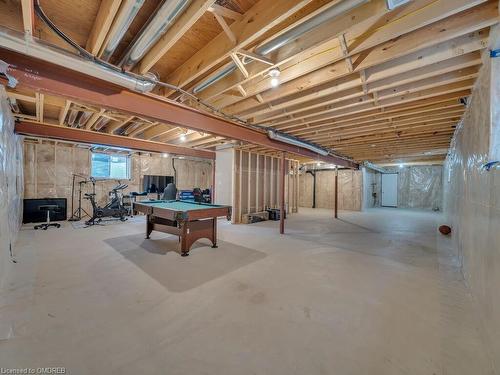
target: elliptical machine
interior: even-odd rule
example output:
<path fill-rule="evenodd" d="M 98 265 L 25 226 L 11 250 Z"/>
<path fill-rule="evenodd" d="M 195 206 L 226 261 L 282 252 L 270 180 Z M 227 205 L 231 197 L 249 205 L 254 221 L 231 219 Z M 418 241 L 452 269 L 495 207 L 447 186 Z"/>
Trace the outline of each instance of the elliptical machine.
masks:
<path fill-rule="evenodd" d="M 85 198 L 90 200 L 92 206 L 93 212 L 92 217 L 84 223 L 88 226 L 94 225 L 100 223 L 104 217 L 111 217 L 118 218 L 122 221 L 127 221 L 128 209 L 124 207 L 123 202 L 123 190 L 129 186 L 125 184 L 119 184 L 113 188 L 111 193 L 112 197 L 111 201 L 103 207 L 99 207 L 96 202 L 95 197 L 95 178 L 89 178 L 94 186 L 93 193 L 85 193 Z"/>

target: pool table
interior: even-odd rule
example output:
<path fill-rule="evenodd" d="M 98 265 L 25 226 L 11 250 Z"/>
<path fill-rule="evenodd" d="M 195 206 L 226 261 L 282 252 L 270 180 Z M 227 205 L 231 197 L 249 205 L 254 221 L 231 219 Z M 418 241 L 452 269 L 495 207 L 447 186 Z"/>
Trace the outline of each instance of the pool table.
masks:
<path fill-rule="evenodd" d="M 146 223 L 146 239 L 148 239 L 153 230 L 178 235 L 181 248 L 181 256 L 187 256 L 193 243 L 199 239 L 204 238 L 211 240 L 213 249 L 217 247 L 217 218 L 223 216 L 230 220 L 231 216 L 231 207 L 227 206 L 178 200 L 152 200 L 150 201 L 142 201 L 134 203 L 134 210 L 143 213 L 147 216 Z"/>

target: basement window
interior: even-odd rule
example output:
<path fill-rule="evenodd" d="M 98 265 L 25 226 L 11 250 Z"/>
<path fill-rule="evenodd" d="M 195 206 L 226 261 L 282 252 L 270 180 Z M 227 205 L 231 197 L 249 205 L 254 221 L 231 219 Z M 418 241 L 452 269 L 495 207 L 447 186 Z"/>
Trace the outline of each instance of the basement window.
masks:
<path fill-rule="evenodd" d="M 91 153 L 91 176 L 97 179 L 118 179 L 116 180 L 130 179 L 130 156 L 126 155 L 109 154 L 101 153 Z"/>

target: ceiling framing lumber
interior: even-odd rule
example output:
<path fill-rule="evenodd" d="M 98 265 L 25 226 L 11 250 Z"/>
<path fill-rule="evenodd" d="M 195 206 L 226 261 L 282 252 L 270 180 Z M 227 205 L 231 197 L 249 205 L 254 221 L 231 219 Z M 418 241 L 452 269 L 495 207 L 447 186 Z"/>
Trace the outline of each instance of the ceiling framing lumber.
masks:
<path fill-rule="evenodd" d="M 21 4 L 23 23 L 24 32 L 29 35 L 33 35 L 33 33 L 35 29 L 35 21 L 34 4 L 34 0 L 21 0 Z"/>
<path fill-rule="evenodd" d="M 16 120 L 61 128 L 72 128 L 111 136 L 115 135 L 194 149 L 215 151 L 218 147 L 233 147 L 276 155 L 286 151 L 305 161 L 322 161 L 315 152 L 270 139 L 267 134 L 267 127 L 333 151 L 326 162 L 334 164 L 346 163 L 355 168 L 358 161 L 389 162 L 442 160 L 489 51 L 491 27 L 500 22 L 499 0 L 407 0 L 390 10 L 386 0 L 190 0 L 157 39 L 147 41 L 132 71 L 139 74 L 153 73 L 161 81 L 195 94 L 190 96 L 160 84 L 145 94 L 84 75 L 75 67 L 56 66 L 49 56 L 43 62 L 29 57 L 30 51 L 9 52 L 0 47 L 0 54 L 20 83 L 17 88 L 6 88 Z M 57 28 L 93 55 L 99 56 L 110 39 L 119 36 L 118 46 L 105 58 L 119 70 L 123 54 L 130 50 L 157 15 L 159 0 L 126 0 L 140 8 L 123 28 L 117 19 L 129 11 L 123 0 L 41 1 L 44 9 Z M 0 27 L 14 30 L 20 40 L 32 36 L 74 54 L 74 49 L 44 23 L 36 22 L 34 10 L 35 0 L 0 1 Z M 270 69 L 279 69 L 279 79 L 271 84 Z M 7 47 L 11 41 L 5 33 Z M 313 21 L 320 14 L 321 22 Z"/>
<path fill-rule="evenodd" d="M 383 43 L 351 56 L 354 62 L 355 67 L 354 71 L 360 71 L 433 45 L 453 39 L 488 27 L 498 22 L 498 1 L 490 1 L 432 24 L 423 21 L 427 26 L 418 29 L 410 33 L 405 33 L 403 25 L 399 25 L 399 29 L 392 34 L 392 39 L 388 39 Z M 330 76 L 330 80 L 351 74 L 343 59 L 340 47 L 327 52 L 318 53 L 308 59 L 300 61 L 286 69 L 282 69 L 280 79 L 282 83 L 292 82 L 297 87 L 296 78 L 307 79 L 310 73 L 317 74 L 317 70 L 328 66 L 326 73 Z M 250 81 L 244 86 L 249 96 L 269 90 L 270 86 L 269 80 L 261 77 L 256 80 Z M 241 100 L 242 98 L 222 96 L 211 103 L 220 108 L 224 108 Z M 451 1 L 445 1 L 445 4 L 456 4 Z M 319 83 L 325 83 L 322 78 Z M 337 62 L 331 64 L 332 60 Z M 336 74 L 332 75 L 333 70 Z"/>
<path fill-rule="evenodd" d="M 100 6 L 99 10 L 93 24 L 91 32 L 86 44 L 86 49 L 93 55 L 97 55 L 99 52 L 103 44 L 107 34 L 119 9 L 121 4 L 121 0 L 102 0 Z"/>
<path fill-rule="evenodd" d="M 208 151 L 197 150 L 184 147 L 169 145 L 162 143 L 131 138 L 129 137 L 96 132 L 87 130 L 36 123 L 26 122 L 19 122 L 15 124 L 15 132 L 19 134 L 33 136 L 72 141 L 80 143 L 110 146 L 142 151 L 149 152 L 167 153 L 176 155 L 180 155 L 215 160 L 215 153 Z"/>
<path fill-rule="evenodd" d="M 216 0 L 195 0 L 183 14 L 179 18 L 175 23 L 144 56 L 139 63 L 137 71 L 141 74 L 148 72 L 182 37 L 205 13 L 211 6 L 213 6 Z"/>
<path fill-rule="evenodd" d="M 243 17 L 243 15 L 230 9 L 223 6 L 216 4 L 214 4 L 207 9 L 208 11 L 219 15 L 236 21 L 240 21 Z"/>
<path fill-rule="evenodd" d="M 151 94 L 144 94 L 130 91 L 95 78 L 61 67 L 54 68 L 52 64 L 0 48 L 4 60 L 10 65 L 8 72 L 19 81 L 19 86 L 33 89 L 41 92 L 76 100 L 80 102 L 120 111 L 126 114 L 145 117 L 153 121 L 157 121 L 228 138 L 257 144 L 286 152 L 351 168 L 358 168 L 358 164 L 350 160 L 340 157 L 331 155 L 323 156 L 304 148 L 269 139 L 264 132 L 252 129 L 182 105 Z"/>
<path fill-rule="evenodd" d="M 220 34 L 203 48 L 193 55 L 187 62 L 182 65 L 166 78 L 166 81 L 180 87 L 184 87 L 200 76 L 216 66 L 228 58 L 230 53 L 235 52 L 243 48 L 264 34 L 269 30 L 311 2 L 313 0 L 273 0 L 271 4 L 268 0 L 260 0 L 248 11 L 243 16 L 242 21 L 236 21 L 230 25 L 230 29 L 238 43 L 234 44 L 227 37 L 225 33 Z M 166 92 L 167 97 L 173 92 Z"/>

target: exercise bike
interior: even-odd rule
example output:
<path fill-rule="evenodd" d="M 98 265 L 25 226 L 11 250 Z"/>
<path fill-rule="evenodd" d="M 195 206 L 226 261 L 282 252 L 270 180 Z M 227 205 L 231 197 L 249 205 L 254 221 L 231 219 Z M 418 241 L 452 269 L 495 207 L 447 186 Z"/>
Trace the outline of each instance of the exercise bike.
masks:
<path fill-rule="evenodd" d="M 119 184 L 113 188 L 111 193 L 112 197 L 111 201 L 103 207 L 99 207 L 96 202 L 95 197 L 95 189 L 94 187 L 94 193 L 85 193 L 85 198 L 90 200 L 92 206 L 93 212 L 92 217 L 84 223 L 88 226 L 94 225 L 100 223 L 104 217 L 111 217 L 118 218 L 122 221 L 126 221 L 129 211 L 123 204 L 123 190 L 129 186 L 125 184 Z M 95 188 L 95 180 L 95 179 L 91 177 L 91 180 Z"/>

